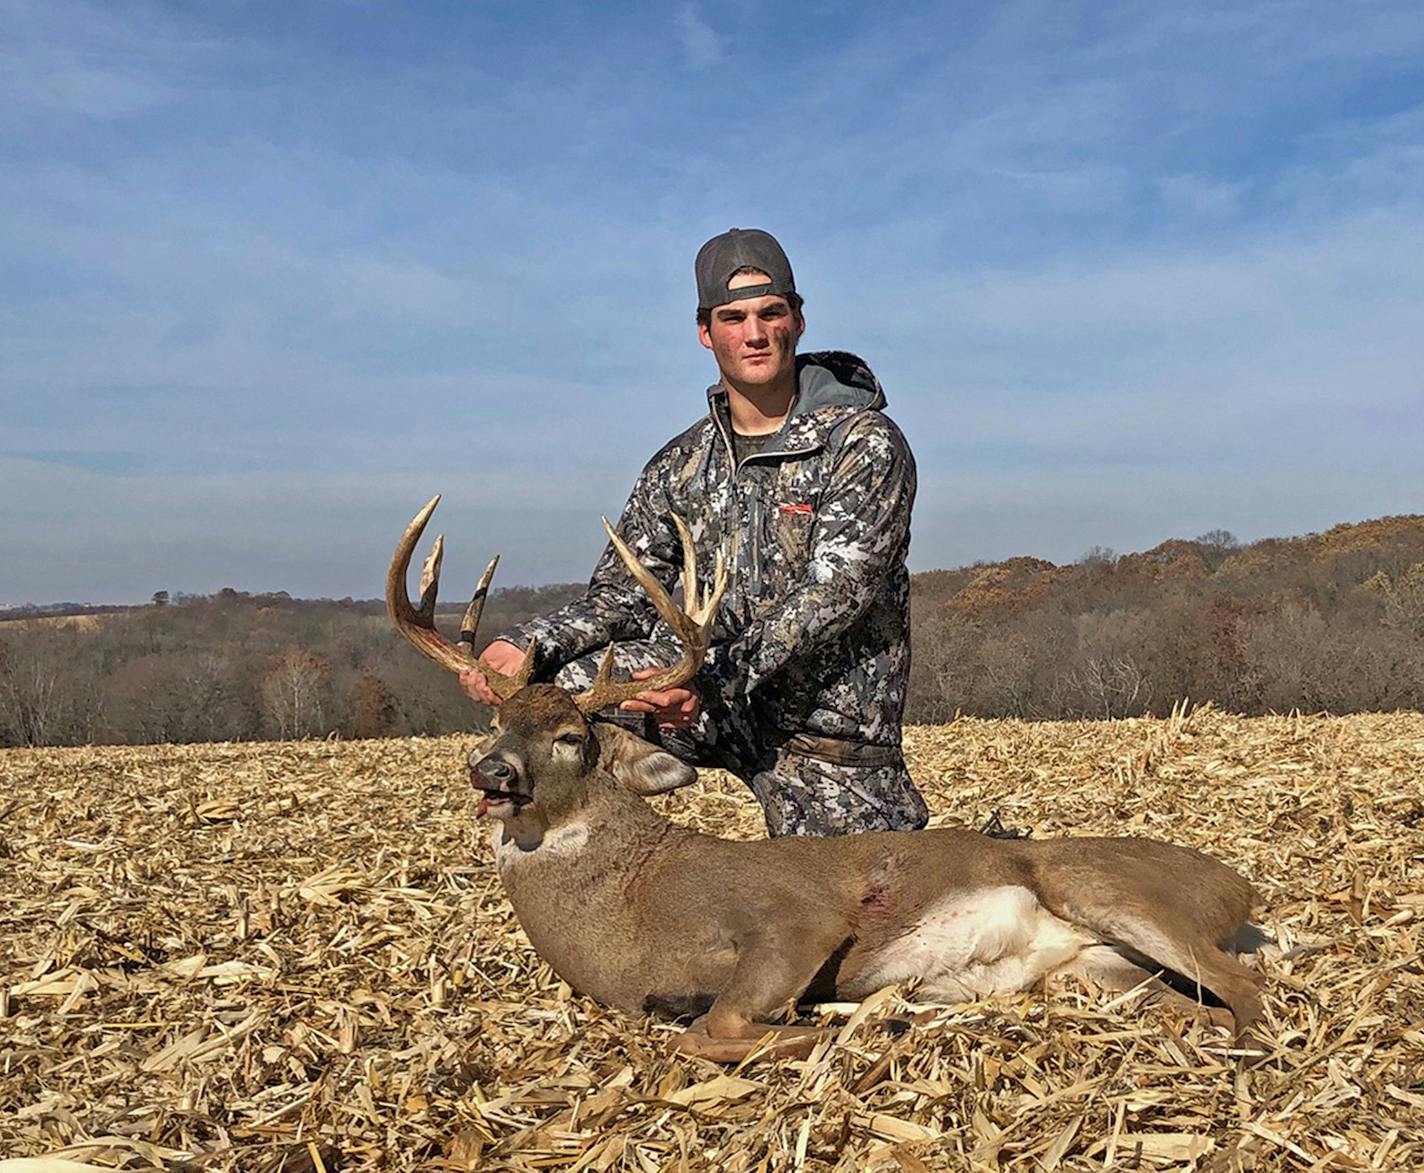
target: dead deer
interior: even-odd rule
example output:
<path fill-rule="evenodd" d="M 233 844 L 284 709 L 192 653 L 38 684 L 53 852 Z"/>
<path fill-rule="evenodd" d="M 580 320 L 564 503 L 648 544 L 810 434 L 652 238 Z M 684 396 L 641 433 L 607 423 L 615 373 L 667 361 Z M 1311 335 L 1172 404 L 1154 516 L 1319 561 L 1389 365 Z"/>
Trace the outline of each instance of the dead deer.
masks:
<path fill-rule="evenodd" d="M 911 982 L 930 1001 L 960 1002 L 1025 990 L 1050 974 L 1076 974 L 1118 991 L 1145 984 L 1164 999 L 1227 1006 L 1239 1034 L 1262 1013 L 1257 976 L 1225 950 L 1245 926 L 1256 897 L 1249 882 L 1221 863 L 1194 850 L 1144 838 L 996 839 L 957 829 L 867 833 L 834 839 L 723 840 L 671 823 L 643 799 L 693 782 L 695 769 L 617 726 L 590 717 L 644 690 L 670 688 L 693 677 L 706 654 L 711 623 L 727 581 L 719 557 L 711 588 L 701 592 L 691 535 L 676 517 L 684 549 L 683 610 L 604 521 L 615 548 L 685 648 L 682 660 L 650 681 L 614 682 L 608 654 L 591 688 L 575 695 L 551 684 L 528 684 L 534 650 L 511 677 L 480 666 L 500 702 L 489 737 L 469 756 L 480 816 L 494 818 L 493 851 L 504 888 L 534 949 L 575 990 L 626 1012 L 700 1016 L 677 1040 L 681 1051 L 737 1062 L 762 1043 L 786 1053 L 806 1053 L 817 1037 L 810 1028 L 770 1025 L 800 999 L 858 1001 L 890 983 Z M 387 578 L 387 604 L 398 631 L 430 658 L 455 673 L 472 665 L 479 615 L 497 560 L 490 562 L 465 616 L 458 647 L 439 634 L 433 621 L 443 539 L 424 564 L 419 607 L 408 601 L 406 578 L 410 557 L 437 503 L 437 495 L 415 517 L 398 544 Z"/>

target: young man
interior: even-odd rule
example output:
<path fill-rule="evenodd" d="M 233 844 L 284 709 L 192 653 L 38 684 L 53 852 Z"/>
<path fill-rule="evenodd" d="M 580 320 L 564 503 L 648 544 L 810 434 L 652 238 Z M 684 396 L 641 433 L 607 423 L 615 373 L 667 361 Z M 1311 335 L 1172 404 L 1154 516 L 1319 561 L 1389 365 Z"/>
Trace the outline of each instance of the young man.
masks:
<path fill-rule="evenodd" d="M 909 578 L 905 562 L 916 479 L 914 461 L 900 430 L 883 414 L 884 394 L 862 360 L 842 352 L 795 353 L 805 323 L 790 264 L 774 237 L 757 229 L 733 229 L 707 242 L 696 257 L 699 339 L 716 359 L 721 378 L 708 391 L 709 413 L 658 451 L 640 475 L 619 523 L 621 537 L 670 590 L 678 577 L 682 555 L 671 515 L 686 519 L 696 542 L 700 575 L 708 581 L 717 549 L 727 557 L 730 584 L 718 614 L 711 651 L 693 687 L 646 693 L 621 707 L 644 725 L 639 731 L 691 764 L 724 767 L 748 783 L 764 809 L 769 834 L 836 835 L 866 830 L 922 828 L 928 812 L 902 761 L 901 724 L 909 665 Z M 503 634 L 481 656 L 492 668 L 513 672 L 531 638 L 538 638 L 536 675 L 571 688 L 588 687 L 606 645 L 614 642 L 617 665 L 634 676 L 680 659 L 681 649 L 609 546 L 582 599 Z M 477 670 L 460 677 L 472 698 L 493 701 Z"/>

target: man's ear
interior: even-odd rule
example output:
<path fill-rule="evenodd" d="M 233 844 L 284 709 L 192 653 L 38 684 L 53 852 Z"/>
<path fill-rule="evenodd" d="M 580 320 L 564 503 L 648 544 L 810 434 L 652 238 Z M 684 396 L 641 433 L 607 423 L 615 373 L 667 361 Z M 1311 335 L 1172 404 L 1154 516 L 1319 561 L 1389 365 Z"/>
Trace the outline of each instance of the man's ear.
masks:
<path fill-rule="evenodd" d="M 698 335 L 701 345 L 705 348 L 711 350 L 713 346 L 710 329 L 710 325 L 698 322 Z"/>
<path fill-rule="evenodd" d="M 604 722 L 592 722 L 591 729 L 599 745 L 598 765 L 630 790 L 644 796 L 664 793 L 687 785 L 696 780 L 695 768 L 619 726 Z"/>

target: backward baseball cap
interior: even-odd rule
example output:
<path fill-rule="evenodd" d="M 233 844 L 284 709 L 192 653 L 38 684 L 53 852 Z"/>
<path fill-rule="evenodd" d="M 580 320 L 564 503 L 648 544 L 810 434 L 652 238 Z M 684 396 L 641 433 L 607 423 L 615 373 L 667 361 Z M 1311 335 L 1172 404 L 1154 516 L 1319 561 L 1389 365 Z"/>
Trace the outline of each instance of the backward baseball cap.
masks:
<path fill-rule="evenodd" d="M 707 241 L 697 253 L 695 268 L 699 309 L 708 310 L 738 300 L 773 295 L 795 294 L 794 276 L 786 254 L 773 236 L 762 229 L 732 229 Z M 733 274 L 745 266 L 768 274 L 769 282 L 729 290 L 727 285 Z"/>

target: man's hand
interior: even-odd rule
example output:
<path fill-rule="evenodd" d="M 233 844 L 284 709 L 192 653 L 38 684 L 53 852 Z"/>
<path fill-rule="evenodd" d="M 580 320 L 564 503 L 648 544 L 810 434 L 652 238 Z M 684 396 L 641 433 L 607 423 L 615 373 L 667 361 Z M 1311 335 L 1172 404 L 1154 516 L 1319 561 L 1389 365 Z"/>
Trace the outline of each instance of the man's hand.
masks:
<path fill-rule="evenodd" d="M 658 725 L 664 728 L 683 728 L 691 725 L 700 711 L 700 697 L 694 689 L 679 687 L 660 691 L 647 691 L 623 703 L 620 708 L 627 711 L 653 714 Z M 480 662 L 505 675 L 513 675 L 522 662 L 524 654 L 516 645 L 503 641 L 495 641 L 488 646 L 480 657 Z M 500 698 L 491 690 L 485 677 L 476 666 L 461 671 L 458 678 L 463 691 L 474 701 L 493 706 L 500 704 Z M 646 679 L 664 670 L 658 667 L 649 667 L 632 672 L 632 680 Z"/>
<path fill-rule="evenodd" d="M 621 710 L 653 714 L 660 728 L 684 728 L 690 726 L 700 712 L 700 695 L 692 688 L 676 687 L 667 690 L 642 692 L 619 706 Z M 633 680 L 646 679 L 664 670 L 656 666 L 634 671 L 631 675 Z"/>
<path fill-rule="evenodd" d="M 523 661 L 524 652 L 515 645 L 505 641 L 496 640 L 490 644 L 480 656 L 479 662 L 504 675 L 513 675 Z M 500 704 L 500 699 L 489 687 L 485 676 L 476 668 L 472 667 L 461 672 L 458 677 L 460 685 L 468 697 L 474 701 L 493 706 Z"/>

